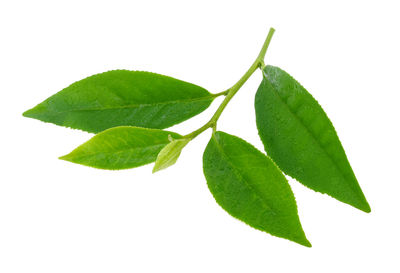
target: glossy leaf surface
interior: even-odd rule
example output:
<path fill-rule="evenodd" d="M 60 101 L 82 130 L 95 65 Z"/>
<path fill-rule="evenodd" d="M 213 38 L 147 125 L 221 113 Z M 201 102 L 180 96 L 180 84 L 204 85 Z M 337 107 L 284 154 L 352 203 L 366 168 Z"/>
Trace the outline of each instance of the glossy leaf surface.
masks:
<path fill-rule="evenodd" d="M 113 127 L 126 125 L 161 129 L 166 128 L 190 118 L 206 109 L 213 100 L 213 96 L 206 90 L 196 85 L 158 74 L 138 71 L 114 70 L 92 76 L 74 83 L 33 108 L 25 112 L 24 116 L 59 125 L 96 133 Z"/>
<path fill-rule="evenodd" d="M 234 217 L 257 229 L 267 232 L 273 235 L 294 241 L 305 246 L 312 246 L 306 238 L 298 217 L 297 208 L 294 196 L 286 179 L 282 173 L 272 161 L 272 160 L 259 151 L 250 144 L 239 138 L 222 132 L 215 132 L 206 148 L 203 157 L 203 169 L 210 190 L 218 204 Z"/>
<path fill-rule="evenodd" d="M 332 123 L 316 100 L 300 84 L 284 71 L 276 67 L 266 66 L 264 70 L 264 76 L 255 98 L 256 121 L 260 137 L 268 154 L 284 172 L 308 187 L 316 191 L 327 194 L 345 203 L 349 204 L 366 212 L 371 211 L 349 163 Z"/>
<path fill-rule="evenodd" d="M 184 138 L 182 139 L 175 139 L 173 140 L 163 148 L 157 156 L 153 170 L 153 174 L 154 173 L 163 169 L 167 168 L 172 165 L 175 164 L 180 155 L 182 150 L 190 141 L 190 139 Z"/>
<path fill-rule="evenodd" d="M 112 128 L 104 131 L 96 135 L 86 142 L 78 147 L 70 153 L 60 158 L 61 159 L 91 167 L 114 170 L 132 168 L 148 164 L 155 161 L 158 153 L 169 143 L 169 136 L 178 139 L 180 135 L 172 132 L 154 129 L 126 126 Z"/>

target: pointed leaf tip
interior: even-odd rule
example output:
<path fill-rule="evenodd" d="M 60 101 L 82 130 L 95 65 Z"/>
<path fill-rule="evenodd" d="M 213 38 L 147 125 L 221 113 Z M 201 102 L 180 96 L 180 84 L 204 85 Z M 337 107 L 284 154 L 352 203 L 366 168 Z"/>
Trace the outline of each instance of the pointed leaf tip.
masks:
<path fill-rule="evenodd" d="M 25 117 L 29 118 L 33 118 L 33 110 L 35 108 L 33 108 L 31 109 L 30 109 L 22 113 L 22 116 Z"/>
<path fill-rule="evenodd" d="M 152 172 L 154 173 L 169 167 L 170 166 L 176 163 L 177 159 L 178 159 L 183 148 L 189 143 L 191 139 L 184 138 L 182 139 L 172 139 L 170 135 L 168 140 L 172 141 L 162 149 L 157 156 L 157 158 Z"/>
<path fill-rule="evenodd" d="M 371 208 L 368 202 L 366 200 L 364 204 L 362 205 L 364 206 L 359 207 L 359 209 L 367 213 L 371 213 Z"/>
<path fill-rule="evenodd" d="M 59 157 L 58 158 L 58 159 L 66 161 L 70 161 L 71 163 L 70 157 L 70 153 Z"/>
<path fill-rule="evenodd" d="M 303 242 L 299 242 L 300 244 L 306 247 L 311 248 L 312 248 L 312 244 L 307 240 Z"/>
<path fill-rule="evenodd" d="M 299 244 L 303 246 L 311 248 L 312 246 L 312 245 L 309 240 L 308 240 L 304 234 L 299 234 L 299 236 L 295 238 L 293 238 L 293 241 L 298 243 Z"/>
<path fill-rule="evenodd" d="M 41 115 L 45 113 L 47 110 L 47 108 L 45 104 L 41 103 L 32 108 L 25 111 L 22 115 L 25 117 L 38 119 L 40 120 Z"/>

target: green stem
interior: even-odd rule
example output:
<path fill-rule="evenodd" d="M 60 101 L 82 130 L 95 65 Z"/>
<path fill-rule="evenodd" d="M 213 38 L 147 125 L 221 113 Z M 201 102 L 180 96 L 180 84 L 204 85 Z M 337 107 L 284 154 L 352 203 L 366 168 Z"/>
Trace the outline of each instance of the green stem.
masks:
<path fill-rule="evenodd" d="M 265 55 L 273 35 L 275 30 L 272 28 L 270 28 L 268 35 L 256 59 L 244 75 L 240 78 L 238 82 L 229 89 L 223 92 L 214 95 L 226 95 L 226 96 L 210 120 L 204 125 L 198 129 L 189 134 L 183 137 L 193 139 L 201 133 L 209 128 L 213 128 L 213 131 L 215 131 L 217 122 L 225 108 L 230 101 L 233 97 L 240 89 L 243 85 L 255 71 L 258 67 L 262 69 L 265 66 L 264 61 Z"/>
<path fill-rule="evenodd" d="M 221 95 L 226 96 L 228 94 L 229 90 L 228 88 L 228 90 L 221 92 L 213 94 L 212 95 L 213 99 L 214 98 L 221 96 Z"/>

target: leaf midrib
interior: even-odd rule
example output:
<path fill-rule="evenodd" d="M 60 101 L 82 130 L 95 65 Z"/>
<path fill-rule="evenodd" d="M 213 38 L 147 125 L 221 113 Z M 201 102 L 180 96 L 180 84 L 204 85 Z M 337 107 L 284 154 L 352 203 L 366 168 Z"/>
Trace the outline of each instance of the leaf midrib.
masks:
<path fill-rule="evenodd" d="M 107 107 L 90 107 L 78 109 L 77 108 L 69 110 L 61 111 L 54 111 L 59 114 L 72 112 L 87 111 L 113 110 L 122 109 L 136 108 L 153 106 L 159 106 L 171 104 L 183 103 L 198 102 L 208 100 L 212 100 L 215 98 L 214 97 L 210 95 L 210 96 L 195 98 L 179 100 L 170 101 L 154 103 L 132 104 L 115 106 Z"/>
<path fill-rule="evenodd" d="M 318 139 L 310 130 L 301 120 L 291 109 L 284 101 L 283 99 L 272 83 L 265 77 L 266 80 L 268 80 L 273 90 L 276 94 L 279 99 L 282 103 L 287 108 L 289 112 L 306 130 L 306 131 L 322 150 L 330 161 L 332 162 L 335 167 L 339 172 L 339 173 L 346 182 L 351 190 L 359 197 L 359 193 L 351 186 L 349 182 L 345 177 L 341 170 L 337 164 L 331 157 L 325 149 L 321 144 Z"/>
<path fill-rule="evenodd" d="M 272 214 L 276 215 L 276 212 L 268 205 L 266 201 L 262 195 L 258 193 L 258 191 L 254 189 L 254 188 L 242 175 L 235 165 L 228 160 L 230 159 L 229 157 L 224 151 L 222 147 L 218 142 L 215 137 L 214 135 L 213 137 L 215 142 L 218 150 L 220 150 L 221 153 L 223 157 L 225 157 L 227 164 L 231 166 L 240 180 L 244 181 L 247 186 L 255 193 L 255 195 L 263 201 L 262 203 L 267 209 L 271 211 Z"/>
<path fill-rule="evenodd" d="M 160 146 L 164 146 L 169 143 L 162 143 L 155 145 L 151 145 L 143 147 L 137 147 L 125 149 L 119 149 L 115 151 L 100 152 L 88 153 L 85 154 L 85 155 L 71 157 L 75 159 L 80 159 L 88 157 L 91 157 L 99 154 L 103 154 L 107 155 L 112 154 L 119 154 L 125 152 L 132 152 L 135 150 L 142 149 L 150 147 L 154 148 L 155 147 Z"/>

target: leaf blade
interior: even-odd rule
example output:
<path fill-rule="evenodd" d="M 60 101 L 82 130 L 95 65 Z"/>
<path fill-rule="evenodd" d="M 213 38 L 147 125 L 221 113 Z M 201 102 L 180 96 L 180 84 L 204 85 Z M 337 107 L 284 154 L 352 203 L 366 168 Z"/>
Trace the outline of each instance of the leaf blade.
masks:
<path fill-rule="evenodd" d="M 154 167 L 152 172 L 154 173 L 167 168 L 172 165 L 175 164 L 180 155 L 183 148 L 189 143 L 191 139 L 183 138 L 181 139 L 175 139 L 173 140 L 162 149 L 157 156 L 157 158 L 155 162 Z"/>
<path fill-rule="evenodd" d="M 290 175 L 306 186 L 316 191 L 330 195 L 338 200 L 351 205 L 365 212 L 370 212 L 370 208 L 360 187 L 334 128 L 326 113 L 310 93 L 288 74 L 279 68 L 271 66 L 265 66 L 263 80 L 256 94 L 255 103 L 257 128 L 261 139 L 268 154 L 286 174 Z"/>
<path fill-rule="evenodd" d="M 114 70 L 91 76 L 76 82 L 47 99 L 33 108 L 23 113 L 23 116 L 38 119 L 42 121 L 95 133 L 117 126 L 132 126 L 161 129 L 166 128 L 190 118 L 205 110 L 215 97 L 202 87 L 169 77 L 149 72 L 121 70 Z"/>
<path fill-rule="evenodd" d="M 96 135 L 86 142 L 79 146 L 70 153 L 64 156 L 60 157 L 60 159 L 87 166 L 101 169 L 114 170 L 119 170 L 133 168 L 145 165 L 155 161 L 158 154 L 162 148 L 166 146 L 169 142 L 168 136 L 170 135 L 176 138 L 180 138 L 180 135 L 172 132 L 156 129 L 152 129 L 128 126 L 121 126 L 106 130 Z"/>
<path fill-rule="evenodd" d="M 239 138 L 222 132 L 215 132 L 206 148 L 203 157 L 203 170 L 206 177 L 208 186 L 218 204 L 232 216 L 255 228 L 269 233 L 275 236 L 285 238 L 305 246 L 312 247 L 305 235 L 300 223 L 297 212 L 297 206 L 293 194 L 285 177 L 272 161 L 250 144 Z"/>

